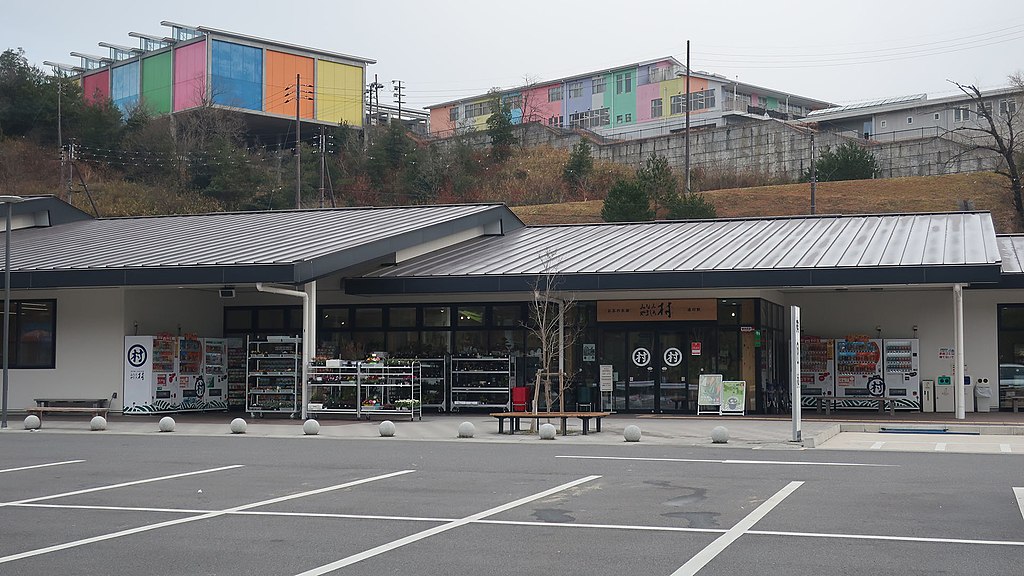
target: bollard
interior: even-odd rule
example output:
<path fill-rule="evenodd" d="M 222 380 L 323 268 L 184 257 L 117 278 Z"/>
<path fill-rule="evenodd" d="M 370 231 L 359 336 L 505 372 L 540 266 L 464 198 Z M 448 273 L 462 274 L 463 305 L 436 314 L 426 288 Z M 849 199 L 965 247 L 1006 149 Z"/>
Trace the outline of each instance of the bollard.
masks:
<path fill-rule="evenodd" d="M 160 432 L 172 432 L 175 430 L 176 424 L 175 420 L 169 416 L 164 416 L 158 423 L 158 428 Z"/>
<path fill-rule="evenodd" d="M 466 421 L 461 423 L 458 427 L 458 438 L 473 438 L 475 433 L 475 426 L 470 422 Z"/>
<path fill-rule="evenodd" d="M 625 441 L 630 442 L 639 442 L 641 438 L 642 433 L 640 427 L 636 425 L 627 425 L 624 430 L 624 437 Z"/>

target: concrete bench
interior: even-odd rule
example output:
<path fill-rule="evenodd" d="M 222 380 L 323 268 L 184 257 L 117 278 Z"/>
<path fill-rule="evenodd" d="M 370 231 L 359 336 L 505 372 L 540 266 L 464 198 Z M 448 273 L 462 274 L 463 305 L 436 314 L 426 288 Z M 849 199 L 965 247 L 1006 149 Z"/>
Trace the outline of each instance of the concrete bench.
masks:
<path fill-rule="evenodd" d="M 24 412 L 42 417 L 44 413 L 85 414 L 107 417 L 110 399 L 106 398 L 35 398 L 36 407 L 28 408 Z"/>
<path fill-rule="evenodd" d="M 499 412 L 489 414 L 498 420 L 499 426 L 498 434 L 504 433 L 504 420 L 509 419 L 509 435 L 521 430 L 520 423 L 522 419 L 533 419 L 539 423 L 540 419 L 549 418 L 556 418 L 561 420 L 562 435 L 566 435 L 567 431 L 566 423 L 569 418 L 576 418 L 582 421 L 582 434 L 587 435 L 590 430 L 590 419 L 596 420 L 596 432 L 601 432 L 601 419 L 611 414 L 607 412 L 592 412 L 568 411 L 566 412 Z"/>

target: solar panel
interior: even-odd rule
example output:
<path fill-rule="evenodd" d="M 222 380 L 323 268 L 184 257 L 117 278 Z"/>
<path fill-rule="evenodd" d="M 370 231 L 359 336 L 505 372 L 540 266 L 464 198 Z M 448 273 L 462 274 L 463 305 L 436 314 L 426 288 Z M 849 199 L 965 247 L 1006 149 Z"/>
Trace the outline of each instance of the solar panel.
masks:
<path fill-rule="evenodd" d="M 927 94 L 917 94 L 864 101 L 841 106 L 811 111 L 808 116 L 819 115 L 872 107 L 893 104 L 917 101 L 927 99 Z"/>

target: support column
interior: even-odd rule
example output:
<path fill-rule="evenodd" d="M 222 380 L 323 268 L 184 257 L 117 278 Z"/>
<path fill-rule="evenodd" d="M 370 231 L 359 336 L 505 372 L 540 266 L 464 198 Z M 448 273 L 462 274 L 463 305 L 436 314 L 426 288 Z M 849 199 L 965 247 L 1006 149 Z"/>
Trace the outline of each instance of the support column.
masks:
<path fill-rule="evenodd" d="M 954 304 L 954 338 L 955 362 L 953 379 L 955 398 L 955 419 L 966 419 L 965 400 L 965 374 L 964 351 L 963 306 L 962 284 L 955 284 L 953 288 Z"/>

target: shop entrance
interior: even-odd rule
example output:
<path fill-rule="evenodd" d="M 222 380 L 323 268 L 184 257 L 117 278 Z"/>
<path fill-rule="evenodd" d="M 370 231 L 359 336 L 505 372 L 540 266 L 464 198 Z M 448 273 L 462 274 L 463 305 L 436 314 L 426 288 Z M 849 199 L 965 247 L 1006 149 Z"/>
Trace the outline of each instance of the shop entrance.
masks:
<path fill-rule="evenodd" d="M 713 326 L 677 326 L 654 329 L 606 330 L 602 336 L 602 363 L 613 365 L 613 402 L 615 411 L 673 413 L 695 413 L 699 374 L 711 370 L 709 363 L 714 361 L 714 351 L 717 347 L 714 337 L 716 332 Z"/>

